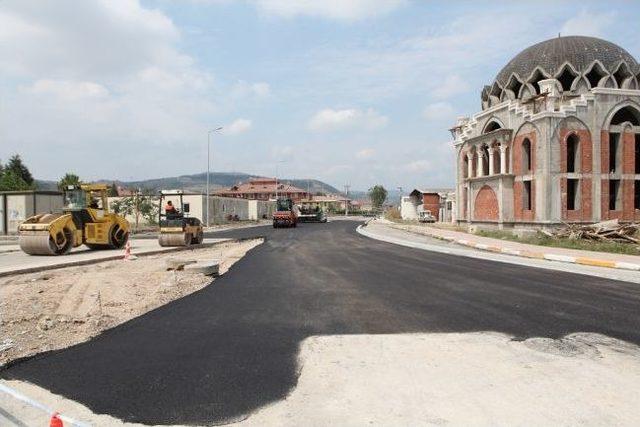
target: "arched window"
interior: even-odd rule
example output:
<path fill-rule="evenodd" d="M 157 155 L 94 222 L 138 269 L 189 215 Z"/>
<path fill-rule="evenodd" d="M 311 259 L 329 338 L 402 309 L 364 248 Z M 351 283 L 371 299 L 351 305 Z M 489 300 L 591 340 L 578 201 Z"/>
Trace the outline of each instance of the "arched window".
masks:
<path fill-rule="evenodd" d="M 514 99 L 517 99 L 521 88 L 522 86 L 522 82 L 518 80 L 515 76 L 516 75 L 512 75 L 507 85 L 506 89 L 510 90 L 513 93 Z"/>
<path fill-rule="evenodd" d="M 630 122 L 634 126 L 640 126 L 640 112 L 636 109 L 630 106 L 628 106 L 621 109 L 616 112 L 611 120 L 611 125 L 618 125 L 626 122 Z"/>
<path fill-rule="evenodd" d="M 580 172 L 579 159 L 579 148 L 580 142 L 579 138 L 576 134 L 572 134 L 567 138 L 566 147 L 566 165 L 567 169 L 566 172 L 571 173 Z"/>
<path fill-rule="evenodd" d="M 570 91 L 573 82 L 576 78 L 579 75 L 573 71 L 570 66 L 566 65 L 563 70 L 561 74 L 557 76 L 557 79 L 560 83 L 564 92 Z"/>
<path fill-rule="evenodd" d="M 539 82 L 547 78 L 539 69 L 536 69 L 535 73 L 533 75 L 529 80 L 528 82 L 532 84 L 535 90 L 538 95 L 541 93 Z"/>
<path fill-rule="evenodd" d="M 606 76 L 606 72 L 603 69 L 598 63 L 594 63 L 594 64 L 588 73 L 585 75 L 590 84 L 591 88 L 597 87 L 601 79 Z"/>
<path fill-rule="evenodd" d="M 500 154 L 499 147 L 497 143 L 494 143 L 491 148 L 493 152 L 493 170 L 494 174 L 499 174 L 500 172 Z"/>
<path fill-rule="evenodd" d="M 493 120 L 492 119 L 485 127 L 485 129 L 483 133 L 488 133 L 502 128 L 502 126 L 497 121 Z"/>
<path fill-rule="evenodd" d="M 489 174 L 489 148 L 487 145 L 483 145 L 481 152 L 482 158 L 482 175 L 484 176 L 488 176 Z"/>
<path fill-rule="evenodd" d="M 522 170 L 523 174 L 531 171 L 532 161 L 531 141 L 526 137 L 522 143 Z"/>
<path fill-rule="evenodd" d="M 468 169 L 469 171 L 469 162 L 468 157 L 466 153 L 463 153 L 462 156 L 463 159 L 462 164 L 462 169 L 463 178 L 469 178 Z"/>

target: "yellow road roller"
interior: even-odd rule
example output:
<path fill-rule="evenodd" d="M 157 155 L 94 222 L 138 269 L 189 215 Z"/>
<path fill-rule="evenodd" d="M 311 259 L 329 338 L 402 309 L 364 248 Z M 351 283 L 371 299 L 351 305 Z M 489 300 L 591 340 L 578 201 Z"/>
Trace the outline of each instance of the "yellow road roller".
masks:
<path fill-rule="evenodd" d="M 110 212 L 107 201 L 107 185 L 101 184 L 84 184 L 77 186 L 68 186 L 64 191 L 64 205 L 62 213 L 39 214 L 29 218 L 18 227 L 20 248 L 26 253 L 32 255 L 65 255 L 73 248 L 84 244 L 91 249 L 115 249 L 122 248 L 128 240 L 130 228 L 128 221 L 123 217 Z"/>
<path fill-rule="evenodd" d="M 166 247 L 177 246 L 189 246 L 202 243 L 204 238 L 202 222 L 198 218 L 189 216 L 190 207 L 188 203 L 184 203 L 183 196 L 183 192 L 179 190 L 174 190 L 170 191 L 161 191 L 159 199 L 159 235 L 158 239 L 160 246 Z"/>

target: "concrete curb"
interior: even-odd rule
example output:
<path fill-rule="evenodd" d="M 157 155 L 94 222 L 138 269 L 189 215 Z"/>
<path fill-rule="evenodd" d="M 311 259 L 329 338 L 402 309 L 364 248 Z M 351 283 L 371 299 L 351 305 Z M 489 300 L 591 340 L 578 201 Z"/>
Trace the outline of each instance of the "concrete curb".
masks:
<path fill-rule="evenodd" d="M 0 277 L 31 273 L 85 265 L 101 263 L 102 262 L 117 260 L 123 260 L 123 254 L 118 251 L 120 254 L 101 258 L 71 261 L 60 264 L 32 267 L 20 268 L 9 271 L 0 272 Z M 154 250 L 134 254 L 139 257 L 145 256 L 177 252 L 188 250 L 212 247 L 221 244 L 237 242 L 254 239 L 252 238 L 242 238 L 232 239 L 230 238 L 216 242 L 206 243 L 197 246 L 183 247 L 177 247 Z"/>
<path fill-rule="evenodd" d="M 498 253 L 528 258 L 542 259 L 552 261 L 601 267 L 636 271 L 640 271 L 640 264 L 622 262 L 593 258 L 568 256 L 550 253 L 524 251 L 501 247 L 502 246 L 493 246 L 477 243 L 470 240 L 452 238 L 429 233 L 427 230 L 424 235 L 434 238 L 481 250 Z M 409 232 L 413 232 L 407 227 L 391 225 L 392 228 L 398 229 Z"/>

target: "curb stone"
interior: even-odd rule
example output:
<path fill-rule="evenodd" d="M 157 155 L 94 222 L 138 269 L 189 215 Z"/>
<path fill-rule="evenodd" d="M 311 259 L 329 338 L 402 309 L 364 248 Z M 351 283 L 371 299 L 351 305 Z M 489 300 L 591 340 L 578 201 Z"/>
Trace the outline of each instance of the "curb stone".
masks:
<path fill-rule="evenodd" d="M 524 251 L 507 248 L 476 243 L 468 240 L 442 236 L 430 233 L 426 230 L 424 235 L 434 238 L 481 250 L 500 253 L 528 258 L 543 259 L 553 261 L 601 267 L 636 271 L 640 271 L 640 264 L 607 260 L 594 258 L 578 257 L 562 255 L 550 253 Z M 391 225 L 391 227 L 405 231 L 416 233 L 406 227 Z"/>
<path fill-rule="evenodd" d="M 0 277 L 39 272 L 66 268 L 100 263 L 108 261 L 118 260 L 122 260 L 123 256 L 120 250 L 117 250 L 118 255 L 105 256 L 101 258 L 77 260 L 72 260 L 64 263 L 40 266 L 17 268 L 13 270 L 3 271 L 0 272 Z M 138 253 L 135 255 L 141 257 L 185 251 L 213 247 L 224 244 L 240 242 L 261 237 L 250 237 L 248 238 L 226 238 L 219 241 L 203 243 L 197 246 L 170 247 Z M 67 257 L 71 255 L 63 255 Z"/>

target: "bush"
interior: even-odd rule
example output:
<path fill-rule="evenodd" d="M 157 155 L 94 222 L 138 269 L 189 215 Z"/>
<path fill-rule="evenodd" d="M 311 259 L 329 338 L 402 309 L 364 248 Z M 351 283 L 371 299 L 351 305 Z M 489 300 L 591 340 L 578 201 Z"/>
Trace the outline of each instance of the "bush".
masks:
<path fill-rule="evenodd" d="M 392 207 L 385 212 L 385 218 L 392 221 L 399 221 L 402 219 L 400 211 L 397 207 Z"/>

